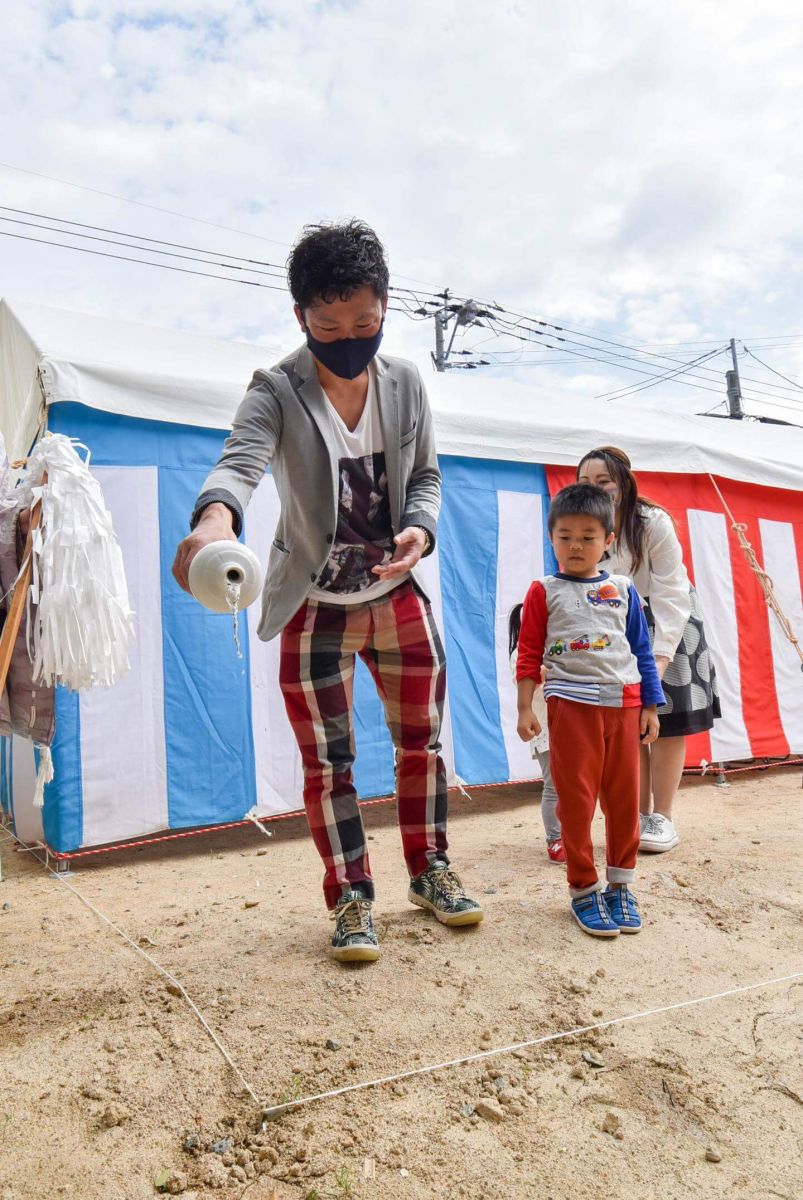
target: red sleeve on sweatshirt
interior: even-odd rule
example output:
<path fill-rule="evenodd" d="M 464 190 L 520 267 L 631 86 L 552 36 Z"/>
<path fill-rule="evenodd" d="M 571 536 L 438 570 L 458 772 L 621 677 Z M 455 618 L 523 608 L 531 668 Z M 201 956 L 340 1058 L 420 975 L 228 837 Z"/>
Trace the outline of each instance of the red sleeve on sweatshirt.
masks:
<path fill-rule="evenodd" d="M 540 685 L 541 679 L 541 672 L 545 651 L 548 614 L 545 589 L 539 580 L 531 585 L 524 602 L 518 648 L 516 675 L 517 681 L 525 679 L 533 679 Z"/>

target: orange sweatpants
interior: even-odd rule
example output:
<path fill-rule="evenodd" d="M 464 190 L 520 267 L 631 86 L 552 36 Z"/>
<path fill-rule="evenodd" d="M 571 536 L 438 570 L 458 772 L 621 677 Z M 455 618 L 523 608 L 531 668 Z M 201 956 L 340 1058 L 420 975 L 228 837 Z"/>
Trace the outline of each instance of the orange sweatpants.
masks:
<path fill-rule="evenodd" d="M 551 770 L 558 797 L 558 813 L 567 863 L 567 879 L 572 895 L 583 895 L 599 887 L 592 846 L 591 827 L 598 796 L 606 824 L 607 880 L 614 883 L 630 883 L 634 879 L 639 840 L 639 707 L 609 708 L 580 703 L 553 696 L 548 701 Z"/>

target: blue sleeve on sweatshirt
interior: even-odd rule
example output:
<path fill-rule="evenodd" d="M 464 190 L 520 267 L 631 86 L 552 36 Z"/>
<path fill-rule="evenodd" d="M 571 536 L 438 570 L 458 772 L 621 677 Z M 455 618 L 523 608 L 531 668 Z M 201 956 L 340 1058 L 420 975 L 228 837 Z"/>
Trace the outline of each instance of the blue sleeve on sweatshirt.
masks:
<path fill-rule="evenodd" d="M 634 656 L 636 657 L 641 677 L 642 706 L 659 705 L 666 703 L 650 642 L 646 620 L 643 612 L 640 598 L 634 586 L 630 584 L 628 596 L 628 611 L 626 627 L 626 635 Z"/>

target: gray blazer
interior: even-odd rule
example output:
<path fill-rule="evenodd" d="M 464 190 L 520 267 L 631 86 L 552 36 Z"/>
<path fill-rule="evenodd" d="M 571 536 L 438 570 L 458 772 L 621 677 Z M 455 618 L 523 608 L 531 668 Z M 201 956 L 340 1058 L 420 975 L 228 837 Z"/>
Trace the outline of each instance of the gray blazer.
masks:
<path fill-rule="evenodd" d="M 244 508 L 269 463 L 281 501 L 281 514 L 268 562 L 258 634 L 266 642 L 277 635 L 297 611 L 326 564 L 337 527 L 339 488 L 338 457 L 325 399 L 309 349 L 305 345 L 269 370 L 257 370 L 237 411 L 231 433 L 196 502 L 190 525 L 194 527 L 205 506 L 220 501 L 232 509 L 234 533 L 240 534 Z M 417 367 L 403 359 L 376 357 L 378 404 L 384 444 L 393 534 L 413 525 L 426 529 L 434 546 L 441 491 L 430 409 Z"/>

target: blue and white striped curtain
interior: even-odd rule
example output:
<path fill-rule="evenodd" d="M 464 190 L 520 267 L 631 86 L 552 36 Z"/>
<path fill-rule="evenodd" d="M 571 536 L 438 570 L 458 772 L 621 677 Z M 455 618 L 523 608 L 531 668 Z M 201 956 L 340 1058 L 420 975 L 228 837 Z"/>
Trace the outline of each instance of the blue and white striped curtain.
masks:
<path fill-rule="evenodd" d="M 55 777 L 46 790 L 44 827 L 47 844 L 61 853 L 156 832 L 239 820 L 255 805 L 267 815 L 301 808 L 301 767 L 278 687 L 278 639 L 265 645 L 255 637 L 256 607 L 241 622 L 242 659 L 236 658 L 230 617 L 211 615 L 175 585 L 170 569 L 177 543 L 185 534 L 194 499 L 222 444 L 225 432 L 114 417 L 74 403 L 51 408 L 50 428 L 80 438 L 92 451 L 92 466 L 102 486 L 124 555 L 137 630 L 131 672 L 113 688 L 77 695 L 58 690 Z M 535 777 L 529 751 L 516 737 L 515 701 L 507 654 L 507 613 L 522 598 L 530 582 L 553 564 L 545 532 L 547 485 L 542 466 L 445 457 L 443 506 L 437 552 L 426 561 L 429 590 L 446 647 L 448 688 L 444 751 L 450 771 L 472 785 Z M 393 790 L 393 754 L 380 703 L 367 671 L 359 663 L 355 680 L 356 782 L 362 797 L 384 796 Z M 264 560 L 275 529 L 279 500 L 268 474 L 247 509 L 245 539 Z"/>

